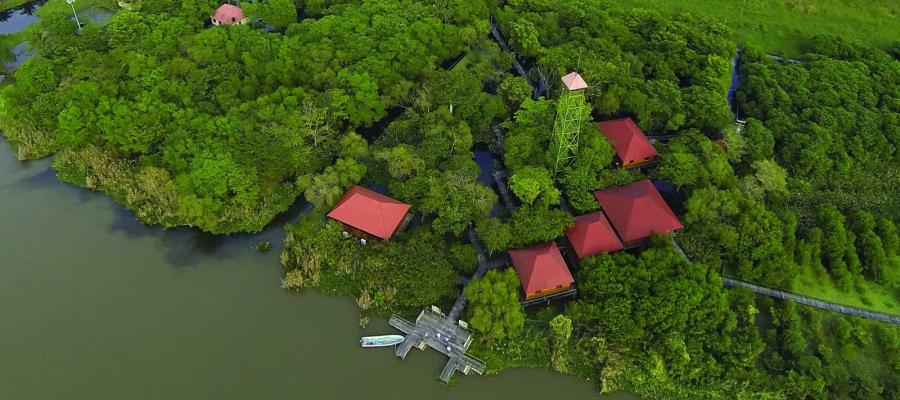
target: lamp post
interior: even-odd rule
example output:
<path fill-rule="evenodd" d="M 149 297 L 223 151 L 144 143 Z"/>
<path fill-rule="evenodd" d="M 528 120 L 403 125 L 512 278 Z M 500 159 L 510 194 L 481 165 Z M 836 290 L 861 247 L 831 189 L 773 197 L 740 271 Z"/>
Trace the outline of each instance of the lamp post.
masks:
<path fill-rule="evenodd" d="M 77 27 L 78 33 L 81 34 L 81 27 L 74 5 L 75 0 L 66 0 L 67 3 L 71 6 L 75 20 Z"/>

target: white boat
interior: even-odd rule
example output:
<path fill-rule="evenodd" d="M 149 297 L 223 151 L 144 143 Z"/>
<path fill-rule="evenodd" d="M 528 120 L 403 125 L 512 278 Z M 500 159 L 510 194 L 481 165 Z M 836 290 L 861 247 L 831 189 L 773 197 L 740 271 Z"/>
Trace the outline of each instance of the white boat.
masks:
<path fill-rule="evenodd" d="M 360 345 L 365 348 L 368 347 L 382 347 L 395 345 L 400 343 L 404 340 L 404 336 L 400 335 L 382 335 L 378 336 L 365 336 L 360 339 Z"/>

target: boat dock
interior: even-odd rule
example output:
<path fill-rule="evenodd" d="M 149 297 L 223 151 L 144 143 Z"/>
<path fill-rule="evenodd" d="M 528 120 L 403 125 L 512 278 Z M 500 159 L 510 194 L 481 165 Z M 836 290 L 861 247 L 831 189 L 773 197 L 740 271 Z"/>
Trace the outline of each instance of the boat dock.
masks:
<path fill-rule="evenodd" d="M 467 328 L 464 322 L 457 323 L 447 317 L 436 308 L 432 307 L 421 311 L 414 324 L 396 315 L 392 315 L 389 320 L 390 325 L 406 334 L 405 339 L 396 348 L 395 354 L 403 360 L 413 347 L 422 350 L 429 346 L 450 358 L 438 377 L 444 382 L 448 382 L 456 371 L 468 374 L 473 371 L 482 375 L 486 367 L 484 362 L 465 353 L 473 341 L 471 333 Z"/>

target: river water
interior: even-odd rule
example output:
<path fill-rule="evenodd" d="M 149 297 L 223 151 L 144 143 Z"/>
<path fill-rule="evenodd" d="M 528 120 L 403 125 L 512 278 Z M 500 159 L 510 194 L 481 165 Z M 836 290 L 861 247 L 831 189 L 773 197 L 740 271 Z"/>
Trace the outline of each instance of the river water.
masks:
<path fill-rule="evenodd" d="M 411 352 L 405 361 L 397 359 L 391 349 L 360 349 L 357 338 L 365 334 L 395 333 L 383 319 L 373 319 L 366 330 L 358 328 L 359 313 L 352 299 L 324 296 L 310 290 L 298 293 L 280 289 L 279 254 L 284 223 L 297 216 L 297 209 L 280 217 L 259 235 L 213 236 L 189 229 L 165 230 L 136 223 L 132 214 L 105 196 L 58 182 L 48 160 L 20 163 L 7 143 L 0 139 L 0 399 L 430 399 L 593 399 L 598 397 L 594 384 L 543 370 L 512 370 L 495 377 L 459 376 L 455 385 L 446 388 L 435 379 L 445 360 L 436 352 Z M 263 240 L 274 244 L 270 252 L 258 253 L 253 246 Z M 604 399 L 632 399 L 631 395 L 615 394 Z"/>
<path fill-rule="evenodd" d="M 412 351 L 405 361 L 397 359 L 390 349 L 361 349 L 356 341 L 363 334 L 394 333 L 381 318 L 373 320 L 365 331 L 359 328 L 357 307 L 351 299 L 325 296 L 307 290 L 299 294 L 279 289 L 279 255 L 283 218 L 258 235 L 211 236 L 187 229 L 166 230 L 140 225 L 131 214 L 105 196 L 58 182 L 48 160 L 20 164 L 4 141 L 0 145 L 0 389 L 0 399 L 285 399 L 461 399 L 497 398 L 502 399 L 586 399 L 598 397 L 594 384 L 543 370 L 514 370 L 492 377 L 459 376 L 457 384 L 446 388 L 435 379 L 445 361 L 434 351 Z M 272 241 L 272 251 L 260 254 L 252 247 L 261 240 Z M 608 399 L 628 398 L 621 394 Z"/>
<path fill-rule="evenodd" d="M 35 2 L 12 9 L 0 11 L 0 34 L 9 34 L 17 32 L 23 29 L 30 24 L 37 22 L 38 18 L 34 13 L 35 9 L 39 6 L 43 4 L 45 0 Z"/>

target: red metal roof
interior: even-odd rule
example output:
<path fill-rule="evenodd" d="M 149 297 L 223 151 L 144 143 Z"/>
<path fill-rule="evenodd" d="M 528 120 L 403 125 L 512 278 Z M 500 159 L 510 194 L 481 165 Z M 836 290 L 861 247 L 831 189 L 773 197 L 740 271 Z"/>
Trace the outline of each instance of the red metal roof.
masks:
<path fill-rule="evenodd" d="M 352 186 L 327 216 L 355 228 L 385 240 L 389 240 L 405 217 L 411 206 L 368 189 L 358 186 Z"/>
<path fill-rule="evenodd" d="M 560 286 L 566 287 L 575 282 L 557 247 L 553 241 L 534 245 L 519 249 L 509 250 L 509 254 L 526 295 L 532 295 L 544 290 L 554 289 Z"/>
<path fill-rule="evenodd" d="M 657 152 L 654 147 L 631 118 L 622 118 L 613 120 L 598 122 L 597 126 L 601 131 L 613 144 L 619 159 L 626 163 L 632 160 L 640 162 L 646 158 L 652 158 L 656 156 Z"/>
<path fill-rule="evenodd" d="M 610 225 L 607 219 L 601 210 L 593 213 L 582 215 L 575 218 L 574 225 L 565 232 L 573 248 L 580 259 L 599 254 L 617 251 L 622 249 L 623 245 Z"/>
<path fill-rule="evenodd" d="M 244 13 L 241 8 L 230 4 L 223 4 L 216 10 L 212 16 L 212 18 L 219 22 L 221 24 L 231 24 L 239 22 L 246 18 Z"/>
<path fill-rule="evenodd" d="M 653 232 L 668 233 L 683 227 L 681 223 L 649 180 L 644 180 L 625 186 L 617 187 L 596 191 L 594 194 L 622 241 L 626 243 L 632 243 L 648 238 Z"/>

